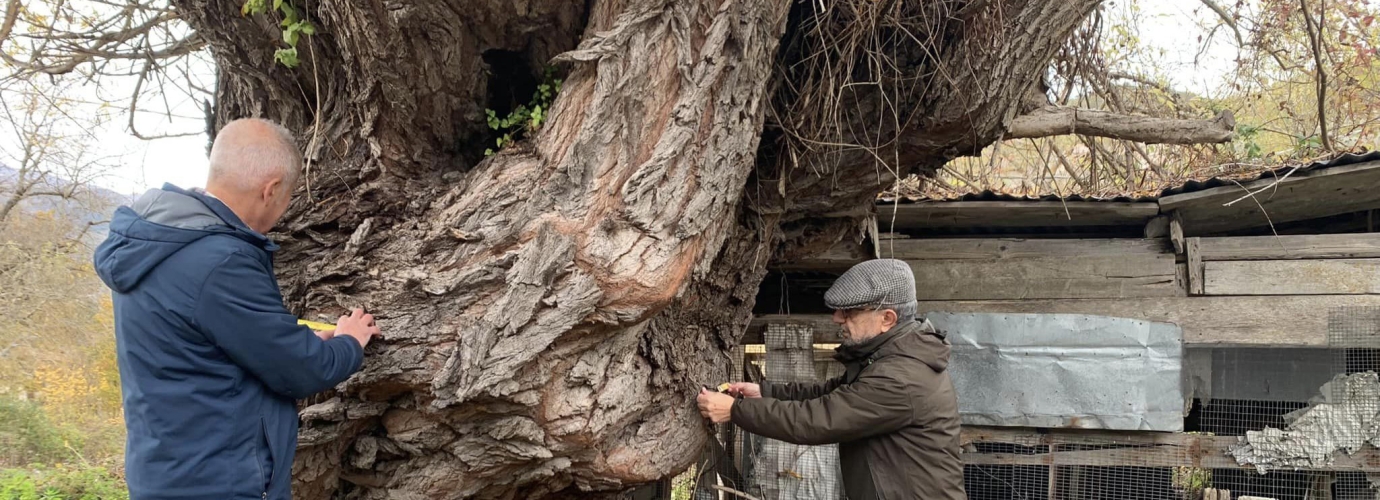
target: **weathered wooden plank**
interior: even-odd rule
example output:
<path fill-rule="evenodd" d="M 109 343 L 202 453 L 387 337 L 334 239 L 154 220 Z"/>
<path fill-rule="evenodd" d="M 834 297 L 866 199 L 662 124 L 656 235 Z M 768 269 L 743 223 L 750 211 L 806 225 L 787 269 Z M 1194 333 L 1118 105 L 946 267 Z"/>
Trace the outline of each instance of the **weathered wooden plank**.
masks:
<path fill-rule="evenodd" d="M 1182 254 L 1185 252 L 1184 243 L 1184 236 L 1185 238 L 1181 213 L 1176 211 L 1170 214 L 1170 239 L 1176 254 Z"/>
<path fill-rule="evenodd" d="M 1063 227 L 1086 226 L 1142 226 L 1159 213 L 1158 204 L 1151 202 L 1075 202 L 1043 201 L 997 202 L 924 202 L 896 205 L 879 205 L 877 217 L 883 221 L 894 219 L 896 229 L 907 229 L 981 227 Z"/>
<path fill-rule="evenodd" d="M 1304 296 L 1172 297 L 1129 299 L 920 302 L 919 311 L 1015 313 L 1056 313 L 1096 315 L 1175 323 L 1183 329 L 1185 344 L 1260 346 L 1315 347 L 1326 346 L 1329 311 L 1356 306 L 1380 306 L 1380 295 L 1308 295 Z"/>
<path fill-rule="evenodd" d="M 1380 181 L 1380 161 L 1295 173 L 1282 180 L 1262 179 L 1246 183 L 1163 197 L 1158 200 L 1163 212 L 1180 211 L 1186 236 L 1198 236 L 1300 220 L 1305 220 L 1371 209 L 1380 206 L 1380 191 L 1374 188 Z M 1236 201 L 1249 193 L 1256 193 L 1251 197 Z M 1223 206 L 1234 201 L 1231 206 Z"/>
<path fill-rule="evenodd" d="M 917 299 L 922 300 L 971 300 L 1160 297 L 1185 295 L 1176 277 L 1175 258 L 1172 254 L 1148 253 L 1129 253 L 1122 255 L 1098 255 L 1077 257 L 1045 257 L 985 260 L 923 260 L 909 261 L 917 282 Z"/>
<path fill-rule="evenodd" d="M 1098 239 L 1026 239 L 1004 238 L 964 238 L 960 239 L 923 239 L 899 240 L 882 245 L 883 256 L 906 260 L 987 260 L 1050 257 L 1067 258 L 1072 257 L 1170 254 L 1172 250 L 1167 239 L 1108 238 Z"/>
<path fill-rule="evenodd" d="M 837 272 L 842 273 L 857 263 L 874 258 L 872 245 L 865 245 L 850 238 L 845 238 L 844 240 L 837 242 L 820 254 L 790 262 L 786 262 L 771 266 L 772 269 L 787 271 L 808 271 Z"/>
<path fill-rule="evenodd" d="M 1380 233 L 1355 233 L 1351 234 L 1337 234 L 1231 237 L 1207 237 L 1199 241 L 1203 261 L 1238 260 L 1340 259 L 1357 258 L 1380 258 Z"/>
<path fill-rule="evenodd" d="M 964 426 L 961 441 L 963 445 L 979 442 L 1013 444 L 1040 449 L 1054 449 L 1053 453 L 1023 454 L 979 453 L 963 453 L 961 457 L 966 465 L 1022 465 L 1196 467 L 1212 469 L 1255 469 L 1250 465 L 1240 465 L 1226 452 L 1238 442 L 1239 437 L 1173 433 L 1123 432 L 1064 429 L 1041 429 L 968 427 Z M 1380 450 L 1366 445 L 1355 455 L 1337 452 L 1331 465 L 1311 470 L 1380 472 Z M 1117 448 L 1087 450 L 1059 445 L 1105 446 Z"/>
<path fill-rule="evenodd" d="M 1380 294 L 1380 259 L 1333 259 L 1325 260 L 1229 261 L 1205 262 L 1204 293 L 1208 295 L 1321 295 Z"/>
<path fill-rule="evenodd" d="M 1186 264 L 1188 276 L 1188 294 L 1196 296 L 1205 294 L 1204 283 L 1205 268 L 1201 257 L 1201 243 L 1199 237 L 1193 237 L 1186 240 L 1185 244 Z"/>
<path fill-rule="evenodd" d="M 1380 307 L 1380 295 L 1310 295 L 1306 296 L 1219 296 L 1122 299 L 961 301 L 929 301 L 918 304 L 921 315 L 935 311 L 952 312 L 1087 314 L 1174 323 L 1183 328 L 1185 344 L 1235 346 L 1320 347 L 1327 346 L 1328 315 L 1332 311 L 1350 307 Z M 837 343 L 839 329 L 826 314 L 813 315 L 763 315 L 754 319 L 742 339 L 743 344 L 761 343 L 761 330 L 772 321 L 789 321 L 809 323 L 815 327 L 816 343 Z"/>

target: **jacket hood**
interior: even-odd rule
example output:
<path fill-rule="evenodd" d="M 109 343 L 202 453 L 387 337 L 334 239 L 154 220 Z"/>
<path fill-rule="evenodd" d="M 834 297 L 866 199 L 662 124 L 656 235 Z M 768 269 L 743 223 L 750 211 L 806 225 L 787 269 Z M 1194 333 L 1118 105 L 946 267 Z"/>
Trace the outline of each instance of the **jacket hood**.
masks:
<path fill-rule="evenodd" d="M 182 189 L 167 183 L 163 188 L 149 190 L 129 205 L 119 207 L 113 216 L 107 239 L 96 249 L 94 263 L 98 275 L 109 288 L 121 294 L 133 290 L 145 276 L 169 257 L 193 242 L 214 234 L 227 234 L 236 236 L 269 252 L 278 249 L 271 241 L 247 227 L 225 204 L 202 192 Z"/>
<path fill-rule="evenodd" d="M 840 345 L 836 350 L 835 358 L 846 365 L 864 363 L 895 354 L 905 355 L 915 357 L 938 372 L 946 370 L 949 361 L 950 345 L 941 333 L 926 319 L 907 321 L 880 335 L 861 343 Z"/>

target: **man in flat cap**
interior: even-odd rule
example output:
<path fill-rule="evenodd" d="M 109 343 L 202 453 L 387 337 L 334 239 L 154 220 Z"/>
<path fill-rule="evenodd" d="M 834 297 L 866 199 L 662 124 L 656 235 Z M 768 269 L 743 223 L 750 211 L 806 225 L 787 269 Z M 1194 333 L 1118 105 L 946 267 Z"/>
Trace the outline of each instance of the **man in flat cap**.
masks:
<path fill-rule="evenodd" d="M 742 399 L 702 389 L 697 401 L 702 414 L 716 423 L 731 421 L 745 431 L 794 444 L 815 445 L 838 443 L 845 491 L 849 500 L 890 499 L 964 500 L 963 466 L 960 460 L 960 426 L 954 389 L 946 369 L 950 350 L 948 342 L 927 320 L 916 320 L 916 284 L 910 267 L 900 260 L 880 259 L 860 263 L 841 276 L 825 294 L 826 304 L 834 310 L 833 321 L 843 328 L 843 340 L 834 357 L 846 366 L 845 374 L 822 383 L 756 384 L 735 382 L 725 391 Z"/>

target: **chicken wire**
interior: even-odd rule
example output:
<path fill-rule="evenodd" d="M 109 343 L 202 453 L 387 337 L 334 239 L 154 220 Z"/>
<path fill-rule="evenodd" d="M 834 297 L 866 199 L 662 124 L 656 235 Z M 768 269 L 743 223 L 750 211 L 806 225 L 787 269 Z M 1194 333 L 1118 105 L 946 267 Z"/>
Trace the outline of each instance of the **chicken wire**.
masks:
<path fill-rule="evenodd" d="M 1296 499 L 1301 500 L 1380 500 L 1380 458 L 1371 442 L 1352 456 L 1344 448 L 1326 455 L 1337 462 L 1306 467 L 1254 467 L 1226 451 L 1269 435 L 1291 436 L 1313 442 L 1313 437 L 1290 426 L 1328 418 L 1320 428 L 1336 433 L 1342 408 L 1347 418 L 1380 414 L 1380 308 L 1354 307 L 1330 310 L 1326 345 L 1318 348 L 1204 348 L 1186 353 L 1185 370 L 1193 380 L 1185 411 L 1184 433 L 1125 433 L 1022 430 L 1026 438 L 964 439 L 965 487 L 971 500 L 1136 499 L 1206 500 Z M 728 499 L 845 498 L 837 474 L 837 454 L 833 447 L 799 447 L 740 432 L 731 425 L 715 426 L 723 448 L 709 451 L 696 467 L 701 470 L 692 499 Z M 764 344 L 739 347 L 735 380 L 777 381 L 823 380 L 842 372 L 842 366 L 830 359 L 832 345 L 811 344 L 812 332 L 802 325 L 780 324 L 766 327 Z M 1380 418 L 1364 418 L 1365 432 L 1380 432 Z M 1376 398 L 1364 391 L 1374 379 Z M 1039 436 L 1038 443 L 1030 442 L 1029 435 Z M 715 467 L 725 461 L 733 467 Z"/>

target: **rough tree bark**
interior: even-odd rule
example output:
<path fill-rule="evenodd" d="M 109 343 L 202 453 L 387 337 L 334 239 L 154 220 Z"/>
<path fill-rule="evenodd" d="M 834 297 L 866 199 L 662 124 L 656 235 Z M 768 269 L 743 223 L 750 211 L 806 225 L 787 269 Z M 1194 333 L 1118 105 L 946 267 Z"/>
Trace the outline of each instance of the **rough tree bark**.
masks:
<path fill-rule="evenodd" d="M 272 64 L 279 27 L 269 19 L 242 16 L 236 1 L 174 0 L 181 13 L 210 44 L 220 68 L 215 127 L 242 116 L 267 116 L 303 132 L 311 165 L 304 189 L 275 236 L 285 244 L 277 265 L 291 308 L 306 316 L 333 315 L 357 304 L 378 312 L 387 339 L 370 347 L 363 371 L 330 393 L 306 402 L 294 477 L 299 498 L 504 498 L 579 497 L 614 492 L 684 470 L 708 437 L 692 402 L 697 385 L 725 379 L 728 353 L 744 330 L 767 262 L 823 248 L 851 231 L 870 211 L 874 194 L 898 175 L 937 168 L 952 157 L 974 153 L 998 138 L 1015 115 L 1041 105 L 1030 98 L 1054 51 L 1099 1 L 977 0 L 970 2 L 865 2 L 878 9 L 926 9 L 927 39 L 896 43 L 910 92 L 895 95 L 876 89 L 849 90 L 836 137 L 813 138 L 867 146 L 786 154 L 780 129 L 792 116 L 778 114 L 763 133 L 768 112 L 792 107 L 780 84 L 803 55 L 778 43 L 804 36 L 814 3 L 779 0 L 527 0 L 380 2 L 321 0 L 299 4 L 319 26 L 295 71 Z M 554 59 L 570 72 L 548 122 L 534 139 L 479 162 L 485 136 L 483 111 L 491 97 Z M 902 119 L 878 121 L 884 105 L 907 110 Z M 825 172 L 797 166 L 807 161 L 830 166 Z"/>

